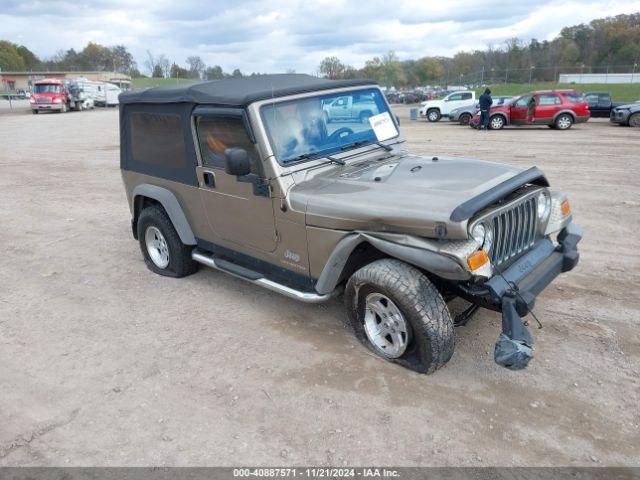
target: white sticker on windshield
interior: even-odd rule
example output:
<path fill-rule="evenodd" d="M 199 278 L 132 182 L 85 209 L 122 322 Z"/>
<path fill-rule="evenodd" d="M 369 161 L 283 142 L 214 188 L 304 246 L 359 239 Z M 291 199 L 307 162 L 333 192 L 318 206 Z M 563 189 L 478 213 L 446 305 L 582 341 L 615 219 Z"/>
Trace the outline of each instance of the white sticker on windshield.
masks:
<path fill-rule="evenodd" d="M 398 132 L 392 119 L 388 111 L 383 113 L 369 117 L 369 122 L 375 134 L 378 141 L 382 141 L 387 140 L 394 137 L 398 135 Z"/>

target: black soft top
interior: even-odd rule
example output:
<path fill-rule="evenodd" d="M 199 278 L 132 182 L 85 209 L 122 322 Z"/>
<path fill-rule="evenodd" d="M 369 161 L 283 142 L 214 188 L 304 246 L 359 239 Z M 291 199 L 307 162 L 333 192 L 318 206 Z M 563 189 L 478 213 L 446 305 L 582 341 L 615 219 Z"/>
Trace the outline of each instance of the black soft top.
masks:
<path fill-rule="evenodd" d="M 252 102 L 295 94 L 346 87 L 372 85 L 377 83 L 373 80 L 366 79 L 332 80 L 301 74 L 268 74 L 226 79 L 181 85 L 173 87 L 159 87 L 127 92 L 120 94 L 119 99 L 121 104 L 145 103 L 149 104 L 178 103 L 210 104 L 230 106 L 246 106 Z"/>

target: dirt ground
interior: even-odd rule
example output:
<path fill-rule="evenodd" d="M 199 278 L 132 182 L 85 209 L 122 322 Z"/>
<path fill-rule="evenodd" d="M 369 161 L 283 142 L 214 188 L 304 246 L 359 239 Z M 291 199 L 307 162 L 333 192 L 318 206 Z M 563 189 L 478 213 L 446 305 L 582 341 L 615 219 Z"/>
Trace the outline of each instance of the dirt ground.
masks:
<path fill-rule="evenodd" d="M 151 274 L 146 268 L 130 230 L 129 213 L 119 173 L 118 111 L 31 115 L 24 108 L 0 115 L 0 380 L 0 465 L 337 465 L 449 466 L 528 465 L 640 465 L 640 294 L 640 260 L 638 234 L 640 215 L 640 132 L 595 120 L 562 133 L 544 128 L 512 128 L 484 134 L 443 121 L 437 124 L 409 121 L 408 108 L 399 108 L 403 132 L 415 154 L 469 156 L 544 169 L 554 187 L 568 191 L 576 220 L 585 229 L 578 269 L 557 279 L 537 300 L 537 313 L 545 328 L 534 331 L 536 356 L 527 370 L 513 373 L 493 363 L 493 346 L 500 329 L 500 315 L 483 310 L 468 326 L 456 329 L 456 351 L 448 366 L 426 377 L 382 361 L 367 352 L 344 326 L 342 300 L 315 306 L 296 302 L 206 268 L 180 281 Z"/>

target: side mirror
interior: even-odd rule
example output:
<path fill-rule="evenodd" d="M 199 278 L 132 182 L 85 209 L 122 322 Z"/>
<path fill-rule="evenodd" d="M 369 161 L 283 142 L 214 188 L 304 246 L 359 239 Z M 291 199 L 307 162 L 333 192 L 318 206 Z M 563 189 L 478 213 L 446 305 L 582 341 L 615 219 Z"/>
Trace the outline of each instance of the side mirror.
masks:
<path fill-rule="evenodd" d="M 224 153 L 225 153 L 226 163 L 225 170 L 228 175 L 241 176 L 248 175 L 251 171 L 251 162 L 248 154 L 245 149 L 232 147 L 234 148 L 227 148 Z"/>

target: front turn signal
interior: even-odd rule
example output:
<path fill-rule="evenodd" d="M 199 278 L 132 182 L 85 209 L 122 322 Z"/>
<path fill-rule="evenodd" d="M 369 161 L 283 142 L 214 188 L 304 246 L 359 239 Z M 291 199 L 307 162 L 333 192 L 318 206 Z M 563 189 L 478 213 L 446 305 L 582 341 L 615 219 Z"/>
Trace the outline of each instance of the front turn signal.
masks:
<path fill-rule="evenodd" d="M 561 207 L 561 212 L 563 216 L 566 216 L 570 214 L 571 212 L 571 210 L 570 205 L 568 200 L 566 200 L 562 202 Z"/>
<path fill-rule="evenodd" d="M 467 258 L 467 262 L 469 266 L 472 271 L 476 270 L 484 265 L 489 262 L 489 258 L 485 249 L 475 252 Z"/>

